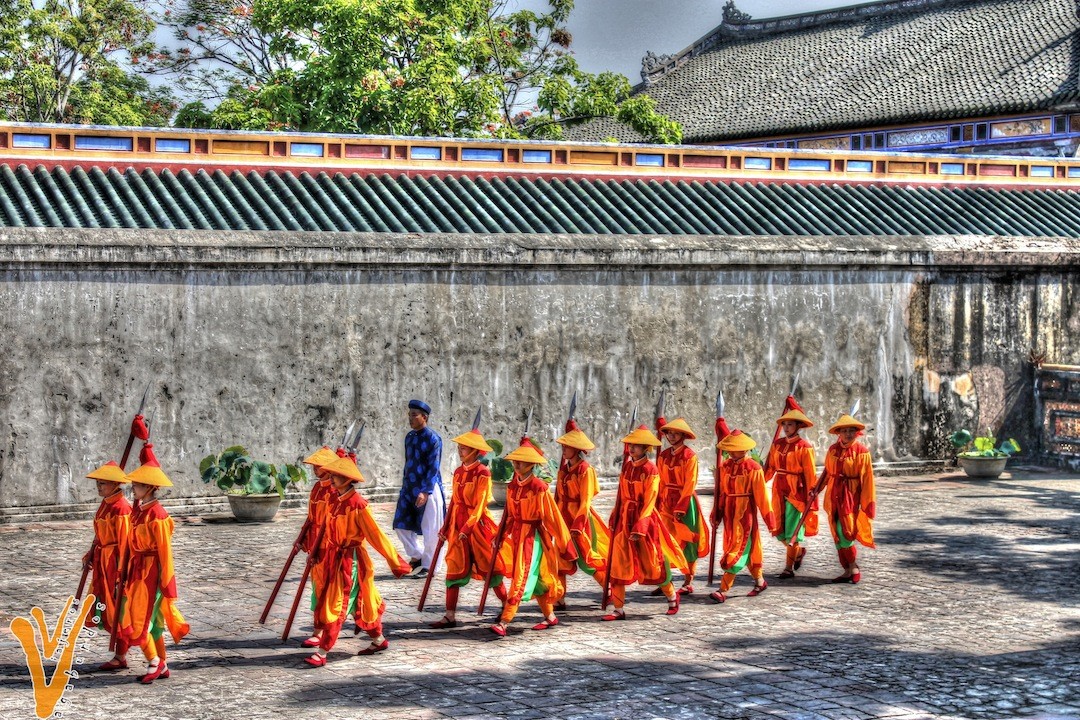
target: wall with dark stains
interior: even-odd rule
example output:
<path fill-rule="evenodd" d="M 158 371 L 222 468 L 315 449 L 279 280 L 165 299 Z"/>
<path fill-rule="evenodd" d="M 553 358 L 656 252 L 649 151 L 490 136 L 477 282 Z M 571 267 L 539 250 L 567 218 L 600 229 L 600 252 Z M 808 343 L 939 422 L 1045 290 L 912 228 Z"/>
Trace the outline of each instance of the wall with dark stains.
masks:
<path fill-rule="evenodd" d="M 399 484 L 408 398 L 422 397 L 434 407 L 432 423 L 447 441 L 443 465 L 448 477 L 457 457 L 448 439 L 468 428 L 478 406 L 484 408 L 483 432 L 513 444 L 531 408 L 535 440 L 553 456 L 571 395 L 578 391 L 578 422 L 598 446 L 592 457 L 602 474 L 611 474 L 634 406 L 649 425 L 661 387 L 669 388 L 668 418 L 683 414 L 700 436 L 691 446 L 711 458 L 714 400 L 723 390 L 728 421 L 767 445 L 794 375 L 800 376 L 797 398 L 817 425 L 805 433 L 823 453 L 830 423 L 860 398 L 870 447 L 880 462 L 945 457 L 949 431 L 988 427 L 1029 447 L 1035 440 L 1029 354 L 1035 350 L 1053 362 L 1080 364 L 1080 304 L 1076 296 L 1079 241 L 957 237 L 845 238 L 437 236 L 11 229 L 0 232 L 0 340 L 0 519 L 28 506 L 75 510 L 96 499 L 85 472 L 120 455 L 143 388 L 150 382 L 155 448 L 179 498 L 218 494 L 197 478 L 202 456 L 237 443 L 268 462 L 292 461 L 324 443 L 335 443 L 352 419 L 368 422 L 360 452 L 362 472 L 382 487 Z"/>

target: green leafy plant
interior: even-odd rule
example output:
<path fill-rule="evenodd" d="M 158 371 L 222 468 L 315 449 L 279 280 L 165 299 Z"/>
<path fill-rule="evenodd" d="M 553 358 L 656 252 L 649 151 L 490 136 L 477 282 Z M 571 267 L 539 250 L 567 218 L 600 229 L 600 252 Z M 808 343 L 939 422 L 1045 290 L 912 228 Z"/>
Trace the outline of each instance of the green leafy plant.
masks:
<path fill-rule="evenodd" d="M 493 453 L 488 453 L 481 458 L 481 462 L 489 467 L 493 482 L 508 483 L 511 479 L 513 475 L 513 468 L 512 463 L 503 457 L 504 446 L 501 442 L 495 439 L 489 439 L 488 444 L 493 448 Z"/>
<path fill-rule="evenodd" d="M 215 455 L 208 455 L 200 462 L 199 469 L 202 480 L 206 483 L 215 483 L 224 493 L 239 495 L 278 493 L 283 499 L 287 489 L 302 486 L 308 479 L 302 466 L 292 464 L 276 465 L 253 459 L 242 446 L 232 446 Z"/>
<path fill-rule="evenodd" d="M 949 436 L 949 440 L 957 450 L 957 457 L 985 457 L 992 458 L 1009 457 L 1020 451 L 1020 447 L 1017 441 L 1012 438 L 1003 441 L 998 445 L 996 439 L 988 428 L 985 435 L 975 436 L 964 428 L 954 432 Z"/>
<path fill-rule="evenodd" d="M 488 443 L 492 448 L 494 452 L 481 457 L 480 462 L 488 466 L 491 472 L 493 482 L 509 483 L 513 476 L 513 466 L 511 462 L 503 457 L 504 445 L 496 439 L 488 439 Z M 535 472 L 538 477 L 546 482 L 551 482 L 557 477 L 558 469 L 558 461 L 549 457 L 546 463 L 538 465 Z"/>

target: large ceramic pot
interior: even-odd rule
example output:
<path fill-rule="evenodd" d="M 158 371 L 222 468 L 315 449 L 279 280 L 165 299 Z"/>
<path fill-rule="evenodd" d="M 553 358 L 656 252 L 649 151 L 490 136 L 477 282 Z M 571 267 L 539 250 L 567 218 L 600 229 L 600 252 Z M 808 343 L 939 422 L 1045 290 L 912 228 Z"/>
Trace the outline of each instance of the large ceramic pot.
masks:
<path fill-rule="evenodd" d="M 492 505 L 499 507 L 505 507 L 508 483 L 492 481 L 492 492 L 493 500 Z"/>
<path fill-rule="evenodd" d="M 977 479 L 996 479 L 1004 472 L 1008 458 L 1006 457 L 958 457 L 958 463 L 968 476 Z"/>
<path fill-rule="evenodd" d="M 281 502 L 281 497 L 276 493 L 269 494 L 227 495 L 234 517 L 241 522 L 269 522 L 274 518 Z"/>

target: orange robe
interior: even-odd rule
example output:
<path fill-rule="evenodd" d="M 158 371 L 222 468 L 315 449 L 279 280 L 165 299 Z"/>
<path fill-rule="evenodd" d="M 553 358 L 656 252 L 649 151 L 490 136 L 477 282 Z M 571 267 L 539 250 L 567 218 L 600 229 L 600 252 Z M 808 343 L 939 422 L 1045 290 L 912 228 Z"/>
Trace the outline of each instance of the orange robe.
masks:
<path fill-rule="evenodd" d="M 504 511 L 507 517 L 503 543 L 511 547 L 511 567 L 508 599 L 503 609 L 501 619 L 505 624 L 512 620 L 521 602 L 536 598 L 545 612 L 550 612 L 551 605 L 566 593 L 559 574 L 560 558 L 572 560 L 577 556 L 569 533 L 547 484 L 531 474 L 523 481 L 515 475 L 508 488 L 506 505 Z"/>
<path fill-rule="evenodd" d="M 698 476 L 698 460 L 695 452 L 684 444 L 678 448 L 670 447 L 660 453 L 657 463 L 660 479 L 660 489 L 658 509 L 664 524 L 677 541 L 691 570 L 698 557 L 707 557 L 709 550 L 709 536 L 696 491 Z M 676 519 L 676 512 L 682 515 Z"/>
<path fill-rule="evenodd" d="M 826 456 L 825 466 L 827 487 L 824 505 L 834 541 L 841 552 L 841 562 L 847 568 L 851 562 L 845 562 L 845 556 L 850 554 L 850 560 L 854 561 L 853 543 L 857 541 L 865 547 L 875 548 L 871 522 L 876 514 L 876 495 L 871 455 L 867 447 L 857 441 L 845 449 L 839 441 L 830 446 Z"/>
<path fill-rule="evenodd" d="M 127 582 L 125 586 L 123 611 L 120 629 L 129 646 L 144 645 L 150 637 L 159 638 L 166 628 L 177 643 L 191 630 L 176 606 L 177 590 L 171 545 L 171 539 L 174 529 L 174 521 L 156 499 L 141 505 L 133 514 L 129 546 L 130 553 Z"/>
<path fill-rule="evenodd" d="M 338 494 L 329 480 L 319 480 L 310 491 L 306 524 L 307 528 L 302 543 L 302 548 L 309 556 L 318 555 L 319 546 L 326 547 L 326 524 L 333 505 L 337 502 Z M 312 585 L 311 610 L 315 611 L 318 606 L 318 599 L 324 590 L 326 582 L 322 564 L 313 561 L 310 574 Z M 313 621 L 316 632 L 321 629 L 320 623 Z"/>
<path fill-rule="evenodd" d="M 579 566 L 603 585 L 611 531 L 592 505 L 592 500 L 599 490 L 595 471 L 587 461 L 581 460 L 572 470 L 565 462 L 560 465 L 556 482 L 555 501 L 564 522 L 571 532 L 571 538 L 577 553 L 576 562 L 562 561 L 560 567 L 561 575 L 573 575 Z"/>
<path fill-rule="evenodd" d="M 610 578 L 611 583 L 625 585 L 635 583 L 665 585 L 671 581 L 671 567 L 687 573 L 689 568 L 676 540 L 665 526 L 656 509 L 660 480 L 657 466 L 646 457 L 640 460 L 626 462 L 621 473 L 617 504 L 613 509 L 610 522 L 613 534 L 612 539 Z"/>
<path fill-rule="evenodd" d="M 490 567 L 497 527 L 488 507 L 492 500 L 491 477 L 490 469 L 479 462 L 475 462 L 468 466 L 461 465 L 454 471 L 451 500 L 445 541 L 446 587 L 463 587 L 472 578 L 483 581 Z M 500 550 L 491 583 L 497 586 L 510 572 L 512 550 L 509 544 L 504 542 Z M 465 539 L 460 538 L 462 534 L 468 535 Z"/>
<path fill-rule="evenodd" d="M 115 595 L 121 572 L 129 557 L 129 538 L 131 530 L 132 507 L 120 490 L 103 499 L 94 517 L 95 542 L 93 555 L 90 559 L 92 571 L 91 590 L 99 603 L 104 604 L 105 610 L 101 613 L 98 627 L 111 633 L 117 612 Z"/>
<path fill-rule="evenodd" d="M 765 484 L 763 470 L 757 462 L 747 456 L 738 460 L 729 458 L 721 466 L 720 496 L 715 499 L 714 515 L 718 510 L 723 526 L 723 542 L 721 558 L 721 566 L 725 573 L 733 575 L 747 566 L 755 578 L 760 577 L 763 557 L 758 520 L 759 512 L 769 529 L 776 526 Z"/>
<path fill-rule="evenodd" d="M 766 482 L 772 480 L 772 507 L 778 518 L 772 534 L 785 543 L 789 542 L 801 515 L 806 510 L 808 495 L 817 484 L 813 446 L 806 439 L 796 436 L 792 438 L 782 437 L 772 444 L 766 466 L 764 478 Z M 800 535 L 815 536 L 819 529 L 817 513 L 818 501 L 816 496 L 812 503 L 812 511 L 807 517 Z"/>
<path fill-rule="evenodd" d="M 351 488 L 331 505 L 327 523 L 326 537 L 320 560 L 322 576 L 327 584 L 315 611 L 315 624 L 324 630 L 320 644 L 323 650 L 330 650 L 335 643 L 348 611 L 347 601 L 353 584 L 354 559 L 358 566 L 357 571 L 359 591 L 353 616 L 357 626 L 376 636 L 381 633 L 381 619 L 386 606 L 374 583 L 374 568 L 367 550 L 368 544 L 384 557 L 396 575 L 404 575 L 411 570 L 409 563 L 399 555 L 390 541 L 376 523 L 365 499 L 356 492 L 355 488 Z"/>

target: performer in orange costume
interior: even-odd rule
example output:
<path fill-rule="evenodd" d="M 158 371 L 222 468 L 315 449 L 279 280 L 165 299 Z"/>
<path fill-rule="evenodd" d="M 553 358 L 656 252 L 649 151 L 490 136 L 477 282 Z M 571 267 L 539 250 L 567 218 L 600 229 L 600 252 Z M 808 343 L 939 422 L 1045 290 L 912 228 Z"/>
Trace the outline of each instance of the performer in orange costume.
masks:
<path fill-rule="evenodd" d="M 875 548 L 871 521 L 876 517 L 876 497 L 871 455 L 868 448 L 856 439 L 866 427 L 851 415 L 843 414 L 828 432 L 838 435 L 838 441 L 831 446 L 827 452 L 825 463 L 826 494 L 824 503 L 826 514 L 844 573 L 832 580 L 837 583 L 858 583 L 862 577 L 856 559 L 856 541 L 868 548 Z"/>
<path fill-rule="evenodd" d="M 676 541 L 660 519 L 656 507 L 660 483 L 659 471 L 648 457 L 649 447 L 659 447 L 662 443 L 642 424 L 622 441 L 629 450 L 629 458 L 621 471 L 617 502 L 610 519 L 612 535 L 611 563 L 609 568 L 611 592 L 614 611 L 601 618 L 606 621 L 625 620 L 625 587 L 633 583 L 658 585 L 668 601 L 667 615 L 677 614 L 680 601 L 671 580 L 672 567 L 686 574 L 689 570 L 685 558 Z"/>
<path fill-rule="evenodd" d="M 454 473 L 452 483 L 452 497 L 444 530 L 446 573 L 445 617 L 429 625 L 437 629 L 457 627 L 456 610 L 460 591 L 471 579 L 484 580 L 491 565 L 494 541 L 497 531 L 496 524 L 488 508 L 492 500 L 491 472 L 480 460 L 480 455 L 494 451 L 476 428 L 454 438 L 461 463 Z M 504 542 L 499 552 L 491 584 L 498 598 L 505 603 L 507 595 L 503 579 L 510 574 L 511 559 L 511 546 Z"/>
<path fill-rule="evenodd" d="M 817 486 L 813 445 L 799 435 L 800 429 L 812 427 L 812 423 L 800 409 L 790 408 L 776 421 L 782 432 L 782 437 L 772 444 L 766 463 L 764 477 L 766 483 L 772 480 L 772 506 L 779 519 L 772 534 L 787 546 L 785 567 L 778 577 L 790 579 L 801 566 L 806 552 L 805 547 L 800 547 L 807 536 L 814 536 L 818 533 L 817 498 L 812 501 L 811 511 L 799 533 L 795 543 L 791 543 L 793 533 L 806 508 L 810 492 Z M 789 397 L 789 404 L 795 400 Z"/>
<path fill-rule="evenodd" d="M 721 565 L 724 572 L 719 590 L 709 594 L 715 602 L 724 603 L 738 573 L 747 566 L 755 582 L 754 588 L 747 595 L 752 597 L 758 595 L 768 587 L 762 573 L 762 548 L 758 523 L 759 512 L 769 530 L 775 526 L 761 466 L 745 454 L 757 444 L 741 430 L 734 430 L 717 444 L 718 449 L 728 453 L 729 457 L 718 470 L 720 474 L 720 494 L 714 501 L 712 523 L 723 522 L 723 533 Z"/>
<path fill-rule="evenodd" d="M 356 492 L 355 483 L 362 482 L 363 477 L 353 460 L 347 455 L 322 468 L 330 476 L 339 498 L 329 506 L 325 545 L 317 551 L 316 560 L 322 564 L 321 570 L 325 585 L 315 615 L 316 625 L 322 628 L 322 635 L 316 652 L 304 660 L 312 666 L 321 667 L 327 663 L 327 653 L 335 644 L 348 612 L 347 600 L 353 583 L 353 562 L 358 564 L 359 593 L 354 614 L 357 627 L 366 631 L 373 641 L 369 646 L 359 651 L 358 655 L 369 655 L 389 649 L 388 640 L 383 636 L 382 619 L 386 606 L 374 584 L 374 568 L 366 547 L 368 543 L 384 557 L 396 577 L 402 577 L 411 571 L 410 563 L 399 554 L 375 522 L 366 500 Z"/>
<path fill-rule="evenodd" d="M 543 615 L 543 621 L 533 626 L 533 630 L 545 630 L 559 624 L 554 609 L 554 602 L 562 597 L 565 591 L 559 576 L 560 558 L 572 561 L 576 555 L 569 532 L 546 484 L 533 473 L 537 465 L 547 460 L 529 438 L 525 437 L 518 448 L 505 457 L 514 465 L 514 476 L 507 490 L 503 544 L 512 547 L 510 583 L 507 599 L 498 622 L 490 628 L 496 635 L 505 636 L 507 628 L 518 611 L 521 602 L 536 598 Z"/>
<path fill-rule="evenodd" d="M 599 490 L 595 471 L 584 457 L 585 453 L 594 450 L 595 446 L 572 418 L 566 425 L 566 433 L 555 441 L 562 446 L 562 461 L 558 472 L 555 493 L 555 502 L 570 533 L 577 555 L 576 562 L 563 561 L 560 565 L 560 583 L 566 590 L 566 577 L 575 573 L 579 568 L 592 577 L 604 588 L 606 580 L 606 561 L 610 540 L 610 529 L 592 506 L 592 500 Z M 556 609 L 565 609 L 564 595 L 556 604 Z"/>
<path fill-rule="evenodd" d="M 138 507 L 134 512 L 129 546 L 130 554 L 120 630 L 128 646 L 140 645 L 148 662 L 147 673 L 137 678 L 144 684 L 151 684 L 155 679 L 171 677 L 166 660 L 164 632 L 167 628 L 175 643 L 180 641 L 191 630 L 176 606 L 178 596 L 171 545 L 174 522 L 157 498 L 158 488 L 172 486 L 172 482 L 161 469 L 150 444 L 146 444 L 142 452 L 143 465 L 128 475 Z"/>
<path fill-rule="evenodd" d="M 88 553 L 83 559 L 84 566 L 88 564 L 92 571 L 91 589 L 101 610 L 97 626 L 110 634 L 117 619 L 116 590 L 121 571 L 128 559 L 128 548 L 131 529 L 132 508 L 122 492 L 121 485 L 130 481 L 115 462 L 110 462 L 86 475 L 87 478 L 96 480 L 98 494 L 102 499 L 94 518 L 95 541 L 93 545 L 93 554 Z M 99 670 L 110 671 L 128 668 L 126 656 L 128 645 L 122 635 L 117 632 L 117 643 L 113 658 L 99 666 Z"/>
<path fill-rule="evenodd" d="M 662 417 L 656 421 L 659 429 L 671 446 L 659 453 L 657 462 L 660 478 L 660 489 L 658 511 L 666 527 L 675 538 L 683 552 L 688 569 L 684 577 L 683 585 L 678 591 L 680 595 L 692 594 L 696 562 L 698 558 L 707 556 L 709 551 L 709 535 L 696 491 L 698 476 L 697 454 L 685 445 L 685 441 L 697 438 L 685 420 L 680 417 L 667 424 Z"/>
<path fill-rule="evenodd" d="M 303 550 L 310 555 L 317 555 L 321 546 L 325 546 L 326 540 L 325 526 L 332 504 L 336 502 L 339 493 L 334 489 L 330 474 L 324 471 L 325 466 L 337 461 L 340 456 L 326 445 L 305 458 L 304 462 L 312 466 L 317 479 L 310 492 L 307 517 L 305 524 L 305 533 L 302 544 Z M 311 573 L 312 587 L 311 608 L 314 614 L 323 591 L 326 579 L 323 573 L 321 564 L 313 562 Z M 312 648 L 320 644 L 323 633 L 321 625 L 315 620 L 313 635 L 301 643 L 301 647 Z M 355 602 L 350 605 L 351 610 Z"/>

